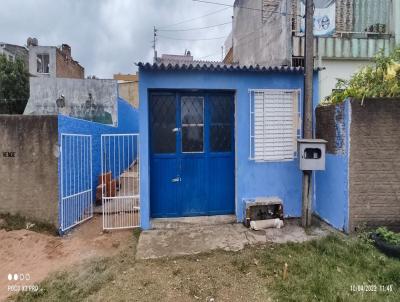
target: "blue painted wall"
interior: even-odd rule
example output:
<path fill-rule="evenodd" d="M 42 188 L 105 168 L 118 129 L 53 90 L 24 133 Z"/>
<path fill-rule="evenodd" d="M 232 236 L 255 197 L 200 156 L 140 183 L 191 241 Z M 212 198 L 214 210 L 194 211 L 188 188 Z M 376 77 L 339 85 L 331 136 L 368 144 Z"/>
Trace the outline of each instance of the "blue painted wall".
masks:
<path fill-rule="evenodd" d="M 259 163 L 249 160 L 250 144 L 249 136 L 250 130 L 249 97 L 249 89 L 303 89 L 303 74 L 299 72 L 249 72 L 237 71 L 233 72 L 181 71 L 156 71 L 144 70 L 140 69 L 139 96 L 140 100 L 139 111 L 139 124 L 141 140 L 140 148 L 141 160 L 141 216 L 142 228 L 146 229 L 150 228 L 150 178 L 149 151 L 149 119 L 148 96 L 149 89 L 222 89 L 235 91 L 235 169 L 236 183 L 235 188 L 236 214 L 238 222 L 243 220 L 243 200 L 260 196 L 279 196 L 284 202 L 284 208 L 286 216 L 299 217 L 301 213 L 302 183 L 302 174 L 298 167 L 298 159 L 287 162 Z M 317 104 L 319 99 L 318 92 L 318 74 L 314 76 L 314 108 Z M 302 100 L 299 107 L 302 111 Z"/>
<path fill-rule="evenodd" d="M 117 105 L 118 103 L 118 123 L 116 127 L 65 116 L 61 115 L 58 116 L 58 133 L 59 145 L 61 142 L 61 133 L 92 135 L 92 176 L 93 202 L 95 199 L 95 189 L 98 184 L 98 177 L 101 173 L 101 134 L 119 134 L 138 133 L 138 111 L 126 101 L 118 97 Z M 58 171 L 59 183 L 61 183 L 61 162 L 59 157 L 59 167 Z M 61 188 L 58 196 L 61 201 Z M 71 188 L 63 188 L 67 191 L 71 191 Z M 59 210 L 59 222 L 60 220 L 60 212 Z"/>
<path fill-rule="evenodd" d="M 334 154 L 326 154 L 326 171 L 317 171 L 315 174 L 315 186 L 316 196 L 314 204 L 314 210 L 317 215 L 335 228 L 348 232 L 349 212 L 349 158 L 350 138 L 351 108 L 350 103 L 347 99 L 342 110 L 340 106 L 335 106 L 336 147 L 344 151 Z M 336 120 L 336 115 L 343 110 L 343 122 Z M 342 137 L 345 137 L 344 142 L 345 146 L 337 145 L 343 143 Z"/>

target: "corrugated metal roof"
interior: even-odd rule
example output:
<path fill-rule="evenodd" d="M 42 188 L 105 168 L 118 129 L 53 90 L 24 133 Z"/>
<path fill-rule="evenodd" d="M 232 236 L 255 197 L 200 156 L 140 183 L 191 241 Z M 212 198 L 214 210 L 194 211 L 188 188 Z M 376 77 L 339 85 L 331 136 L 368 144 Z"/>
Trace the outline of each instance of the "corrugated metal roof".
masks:
<path fill-rule="evenodd" d="M 258 65 L 250 66 L 235 64 L 226 64 L 222 62 L 198 61 L 188 61 L 190 62 L 168 63 L 170 64 L 158 63 L 145 63 L 141 62 L 137 63 L 138 67 L 143 70 L 181 71 L 211 71 L 215 72 L 226 71 L 232 71 L 255 72 L 270 72 L 274 71 L 279 72 L 303 72 L 304 68 L 300 67 L 280 66 L 264 66 Z M 317 71 L 322 70 L 319 68 L 314 70 Z"/>
<path fill-rule="evenodd" d="M 394 37 L 378 38 L 378 36 L 375 38 L 368 38 L 328 37 L 319 37 L 317 42 L 317 38 L 314 39 L 314 53 L 323 59 L 363 59 L 367 60 L 372 59 L 377 52 L 381 49 L 383 49 L 386 56 L 395 48 L 395 41 Z M 293 56 L 300 57 L 304 56 L 304 37 L 293 36 L 292 40 L 293 44 Z"/>

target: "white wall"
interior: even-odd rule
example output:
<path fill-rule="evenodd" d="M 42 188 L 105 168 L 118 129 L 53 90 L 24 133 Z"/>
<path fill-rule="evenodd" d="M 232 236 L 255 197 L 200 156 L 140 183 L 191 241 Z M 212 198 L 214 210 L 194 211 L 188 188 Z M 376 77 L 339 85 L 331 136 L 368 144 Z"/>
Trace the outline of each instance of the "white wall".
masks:
<path fill-rule="evenodd" d="M 371 61 L 359 60 L 322 60 L 321 66 L 327 69 L 320 72 L 319 81 L 319 87 L 320 100 L 327 96 L 331 94 L 332 89 L 334 89 L 337 82 L 337 78 L 346 79 L 346 80 L 350 79 L 352 75 L 358 71 L 364 66 L 371 64 Z"/>
<path fill-rule="evenodd" d="M 235 2 L 233 27 L 232 31 L 233 41 L 233 61 L 238 62 L 242 65 L 256 65 L 256 64 L 269 66 L 290 65 L 291 61 L 290 39 L 291 35 L 290 19 L 289 15 L 280 14 L 269 12 L 273 11 L 290 12 L 290 7 L 286 6 L 289 1 L 271 0 L 236 0 Z M 264 19 L 261 13 L 262 4 L 266 5 Z M 254 8 L 252 9 L 240 8 L 242 7 Z"/>
<path fill-rule="evenodd" d="M 30 46 L 29 49 L 29 73 L 36 76 L 43 77 L 56 77 L 56 47 L 50 46 Z M 49 73 L 47 74 L 37 73 L 37 55 L 39 54 L 49 54 Z"/>

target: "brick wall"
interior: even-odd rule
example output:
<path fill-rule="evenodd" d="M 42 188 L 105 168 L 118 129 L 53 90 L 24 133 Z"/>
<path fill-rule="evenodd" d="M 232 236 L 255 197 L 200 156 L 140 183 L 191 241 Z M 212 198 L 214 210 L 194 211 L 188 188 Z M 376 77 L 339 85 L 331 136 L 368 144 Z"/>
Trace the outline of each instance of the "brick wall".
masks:
<path fill-rule="evenodd" d="M 58 223 L 58 176 L 58 138 L 57 131 L 58 127 L 57 116 L 35 116 L 13 115 L 0 115 L 0 176 L 1 180 L 0 191 L 0 213 L 20 214 L 27 217 L 50 223 L 57 227 Z"/>
<path fill-rule="evenodd" d="M 351 101 L 351 120 L 350 137 L 351 141 L 350 154 L 350 193 L 350 232 L 363 225 L 372 226 L 385 225 L 400 228 L 400 118 L 400 99 L 375 99 L 373 100 L 364 100 L 363 105 L 356 101 Z"/>
<path fill-rule="evenodd" d="M 57 48 L 56 55 L 56 77 L 63 78 L 72 78 L 83 79 L 84 77 L 84 69 L 78 62 L 74 61 L 71 57 L 66 55 L 58 49 Z"/>

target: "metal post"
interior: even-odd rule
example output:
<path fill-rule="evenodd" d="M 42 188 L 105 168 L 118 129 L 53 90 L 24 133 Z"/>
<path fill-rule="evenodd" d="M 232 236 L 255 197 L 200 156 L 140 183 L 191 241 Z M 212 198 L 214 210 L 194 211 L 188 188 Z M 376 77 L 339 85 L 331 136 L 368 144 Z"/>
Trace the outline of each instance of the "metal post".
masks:
<path fill-rule="evenodd" d="M 157 56 L 156 43 L 157 30 L 155 26 L 153 28 L 153 44 L 154 60 L 154 64 L 157 60 Z"/>
<path fill-rule="evenodd" d="M 314 50 L 313 23 L 314 5 L 313 0 L 306 0 L 305 32 L 305 65 L 304 88 L 303 125 L 303 138 L 310 139 L 313 137 L 313 90 Z M 303 180 L 302 209 L 302 226 L 306 227 L 311 225 L 311 196 L 310 192 L 312 176 L 312 171 L 303 171 Z"/>

